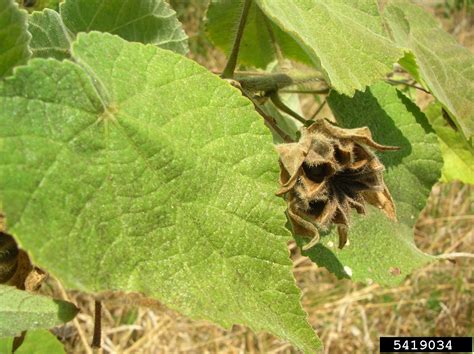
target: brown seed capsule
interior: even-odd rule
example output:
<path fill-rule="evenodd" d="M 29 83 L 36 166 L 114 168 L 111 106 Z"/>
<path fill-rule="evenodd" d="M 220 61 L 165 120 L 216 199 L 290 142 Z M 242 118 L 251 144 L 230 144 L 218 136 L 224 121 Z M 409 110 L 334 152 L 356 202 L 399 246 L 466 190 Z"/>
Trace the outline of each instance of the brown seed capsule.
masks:
<path fill-rule="evenodd" d="M 381 151 L 398 149 L 398 147 L 380 145 L 373 141 L 370 131 L 367 127 L 352 129 L 344 129 L 336 126 L 322 118 L 307 128 L 303 128 L 300 142 L 276 145 L 280 158 L 280 189 L 276 195 L 285 195 L 288 203 L 288 215 L 295 234 L 313 238 L 304 248 L 309 249 L 319 241 L 319 229 L 325 230 L 332 224 L 336 224 L 339 236 L 339 249 L 346 244 L 351 208 L 355 209 L 360 214 L 365 214 L 365 202 L 378 207 L 391 219 L 396 220 L 395 206 L 383 179 L 383 165 L 370 149 L 375 149 Z"/>

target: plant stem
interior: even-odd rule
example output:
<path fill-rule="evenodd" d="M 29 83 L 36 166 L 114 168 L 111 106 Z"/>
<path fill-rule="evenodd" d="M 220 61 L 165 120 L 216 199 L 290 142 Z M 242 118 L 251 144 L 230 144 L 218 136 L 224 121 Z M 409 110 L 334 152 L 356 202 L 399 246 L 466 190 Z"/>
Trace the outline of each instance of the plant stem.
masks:
<path fill-rule="evenodd" d="M 236 67 L 238 55 L 239 53 L 240 45 L 244 30 L 252 0 L 244 0 L 243 8 L 238 28 L 236 35 L 231 53 L 228 59 L 224 70 L 221 77 L 225 79 L 229 79 L 233 78 L 234 72 Z"/>
<path fill-rule="evenodd" d="M 319 106 L 315 112 L 312 116 L 310 120 L 314 120 L 318 114 L 319 114 L 326 104 L 327 102 L 326 98 Z"/>
<path fill-rule="evenodd" d="M 429 91 L 421 87 L 414 84 L 410 83 L 406 81 L 396 80 L 390 79 L 386 79 L 387 82 L 391 84 L 398 85 L 405 85 L 422 91 L 426 93 L 431 94 Z"/>
<path fill-rule="evenodd" d="M 282 138 L 285 143 L 290 143 L 295 141 L 279 127 L 278 127 L 277 123 L 274 118 L 269 115 L 263 111 L 259 104 L 253 97 L 251 93 L 244 88 L 242 86 L 237 80 L 228 79 L 229 83 L 236 88 L 240 90 L 243 96 L 250 100 L 253 104 L 256 111 L 264 118 L 266 125 Z"/>
<path fill-rule="evenodd" d="M 282 102 L 277 92 L 275 92 L 270 95 L 270 98 L 274 105 L 279 109 L 284 112 L 293 117 L 306 126 L 308 122 L 308 121 L 292 110 Z"/>
<path fill-rule="evenodd" d="M 305 90 L 289 89 L 285 89 L 278 91 L 281 93 L 288 93 L 307 94 L 328 94 L 330 90 L 329 88 L 322 88 L 324 89 L 314 90 Z"/>
<path fill-rule="evenodd" d="M 254 104 L 256 110 L 264 119 L 266 124 L 278 134 L 285 142 L 286 143 L 290 143 L 294 142 L 294 140 L 280 128 L 278 127 L 277 123 L 274 119 L 274 118 L 268 115 L 259 107 L 258 103 L 254 102 L 251 98 L 251 100 Z"/>
<path fill-rule="evenodd" d="M 100 348 L 101 346 L 101 302 L 96 300 L 95 303 L 94 325 L 94 329 L 92 342 L 91 347 L 96 348 Z"/>

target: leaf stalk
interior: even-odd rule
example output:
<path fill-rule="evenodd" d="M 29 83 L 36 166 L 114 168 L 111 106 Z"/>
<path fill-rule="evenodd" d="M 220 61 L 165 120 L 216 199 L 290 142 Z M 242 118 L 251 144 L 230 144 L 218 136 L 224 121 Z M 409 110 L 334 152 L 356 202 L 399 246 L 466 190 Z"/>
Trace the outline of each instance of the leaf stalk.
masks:
<path fill-rule="evenodd" d="M 240 45 L 245 27 L 252 0 L 245 0 L 244 3 L 242 13 L 240 19 L 238 28 L 231 52 L 221 77 L 225 79 L 229 79 L 233 78 L 235 69 L 236 68 Z"/>

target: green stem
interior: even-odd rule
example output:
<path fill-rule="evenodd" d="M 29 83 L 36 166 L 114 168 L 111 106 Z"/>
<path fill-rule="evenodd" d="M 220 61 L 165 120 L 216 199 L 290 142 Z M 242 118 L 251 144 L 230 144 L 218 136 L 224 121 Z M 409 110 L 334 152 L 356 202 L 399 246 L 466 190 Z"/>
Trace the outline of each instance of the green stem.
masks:
<path fill-rule="evenodd" d="M 292 110 L 282 102 L 277 92 L 275 92 L 270 95 L 270 98 L 274 105 L 279 109 L 284 112 L 293 117 L 306 126 L 308 122 L 308 121 Z"/>
<path fill-rule="evenodd" d="M 326 104 L 327 102 L 326 98 L 319 106 L 313 115 L 312 114 L 311 120 L 314 120 L 318 114 L 319 114 Z"/>
<path fill-rule="evenodd" d="M 277 123 L 274 119 L 274 118 L 268 115 L 259 107 L 258 103 L 254 102 L 253 101 L 256 110 L 264 119 L 268 127 L 272 129 L 282 138 L 285 143 L 292 143 L 295 141 L 279 127 L 278 127 Z"/>
<path fill-rule="evenodd" d="M 431 94 L 429 91 L 421 87 L 406 81 L 401 80 L 387 79 L 386 81 L 391 84 L 396 85 L 405 85 L 422 91 L 426 93 Z"/>
<path fill-rule="evenodd" d="M 237 63 L 238 53 L 239 55 L 240 44 L 242 39 L 245 26 L 250 8 L 252 0 L 245 0 L 238 28 L 236 35 L 231 53 L 228 59 L 225 67 L 221 77 L 225 79 L 229 79 L 233 78 L 234 73 Z"/>
<path fill-rule="evenodd" d="M 287 89 L 281 90 L 278 92 L 283 93 L 288 93 L 307 94 L 328 94 L 330 90 L 329 88 L 323 88 L 325 89 L 313 90 L 297 90 Z"/>

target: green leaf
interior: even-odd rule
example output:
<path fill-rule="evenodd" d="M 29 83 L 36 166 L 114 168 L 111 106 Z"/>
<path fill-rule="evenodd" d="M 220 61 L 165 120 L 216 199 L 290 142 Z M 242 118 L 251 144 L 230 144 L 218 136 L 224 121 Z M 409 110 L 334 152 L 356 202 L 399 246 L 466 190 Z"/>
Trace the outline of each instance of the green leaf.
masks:
<path fill-rule="evenodd" d="M 73 36 L 64 25 L 60 16 L 57 12 L 49 9 L 46 9 L 41 12 L 35 12 L 29 16 L 28 29 L 32 36 L 30 47 L 34 57 L 53 58 L 60 60 L 70 57 L 70 53 L 71 39 Z"/>
<path fill-rule="evenodd" d="M 238 59 L 240 63 L 261 68 L 265 68 L 269 64 L 277 58 L 277 50 L 280 50 L 283 55 L 287 57 L 308 64 L 312 63 L 304 51 L 294 39 L 278 27 L 267 17 L 262 12 L 254 2 L 252 2 L 249 12 L 240 48 Z M 241 16 L 244 0 L 211 0 L 207 13 L 206 29 L 209 37 L 214 44 L 221 49 L 228 55 L 231 51 Z"/>
<path fill-rule="evenodd" d="M 440 104 L 433 104 L 427 108 L 426 115 L 437 135 L 443 157 L 444 163 L 442 171 L 442 181 L 447 182 L 455 180 L 459 180 L 465 183 L 474 184 L 474 150 L 465 140 L 460 133 L 453 128 L 443 116 Z"/>
<path fill-rule="evenodd" d="M 27 15 L 25 11 L 19 9 L 18 6 L 14 0 L 0 0 L 0 78 L 11 74 L 15 66 L 26 63 L 31 54 L 28 48 L 30 37 L 27 31 Z"/>
<path fill-rule="evenodd" d="M 287 243 L 290 236 L 285 228 L 284 202 L 274 196 L 278 178 L 278 165 L 270 134 L 250 102 L 235 88 L 187 58 L 157 47 L 127 42 L 115 36 L 94 32 L 80 35 L 72 50 L 73 62 L 36 59 L 0 86 L 0 164 L 0 196 L 7 218 L 9 232 L 15 236 L 22 248 L 29 250 L 34 262 L 58 278 L 68 287 L 87 291 L 118 290 L 142 292 L 191 317 L 207 319 L 227 327 L 235 323 L 244 324 L 257 331 L 265 330 L 286 339 L 307 352 L 314 352 L 320 345 L 300 305 L 300 292 L 292 275 Z M 47 241 L 37 235 L 48 235 Z"/>
<path fill-rule="evenodd" d="M 363 90 L 366 86 L 383 77 L 392 70 L 392 64 L 403 56 L 403 52 L 394 46 L 392 42 L 386 38 L 376 2 L 372 0 L 349 1 L 343 0 L 255 0 L 263 12 L 285 31 L 293 37 L 305 50 L 317 68 L 322 67 L 331 85 L 339 92 L 351 95 L 357 90 Z"/>
<path fill-rule="evenodd" d="M 10 286 L 0 285 L 0 337 L 6 337 L 19 335 L 22 331 L 31 329 L 48 328 L 67 322 L 74 318 L 78 311 L 74 305 L 68 302 L 54 299 L 20 290 Z"/>
<path fill-rule="evenodd" d="M 458 44 L 454 37 L 442 30 L 434 18 L 419 7 L 406 0 L 391 0 L 384 10 L 384 16 L 396 43 L 406 48 L 412 52 L 417 65 L 413 67 L 412 62 L 401 62 L 415 77 L 419 77 L 450 114 L 454 116 L 459 127 L 467 139 L 471 139 L 474 131 L 474 55 L 467 49 Z"/>
<path fill-rule="evenodd" d="M 15 354 L 61 354 L 65 353 L 64 347 L 60 341 L 51 333 L 47 330 L 38 330 L 34 331 L 28 331 L 24 341 L 21 345 L 15 352 Z M 13 338 L 0 338 L 0 353 L 5 354 L 11 353 L 13 341 Z"/>
<path fill-rule="evenodd" d="M 399 146 L 399 151 L 379 153 L 379 157 L 386 168 L 384 178 L 394 200 L 397 212 L 398 222 L 391 221 L 380 211 L 370 207 L 367 216 L 361 216 L 354 213 L 349 231 L 349 243 L 341 250 L 337 248 L 337 238 L 336 231 L 324 237 L 321 243 L 306 253 L 318 265 L 326 267 L 340 277 L 349 277 L 354 280 L 368 283 L 375 282 L 386 285 L 396 285 L 415 269 L 435 259 L 435 257 L 423 253 L 416 246 L 413 240 L 413 227 L 419 214 L 424 207 L 432 186 L 439 178 L 442 162 L 436 136 L 432 133 L 427 133 L 419 123 L 425 125 L 427 119 L 412 102 L 399 91 L 385 83 L 379 83 L 367 89 L 364 93 L 360 92 L 351 98 L 333 92 L 328 98 L 328 102 L 337 120 L 343 127 L 350 128 L 369 126 L 375 141 L 384 145 Z"/>
<path fill-rule="evenodd" d="M 126 40 L 156 45 L 185 55 L 188 51 L 187 37 L 180 23 L 177 19 L 176 14 L 170 7 L 165 0 L 66 0 L 60 7 L 60 12 L 64 22 L 69 30 L 76 34 L 80 32 L 99 31 L 118 35 Z"/>

